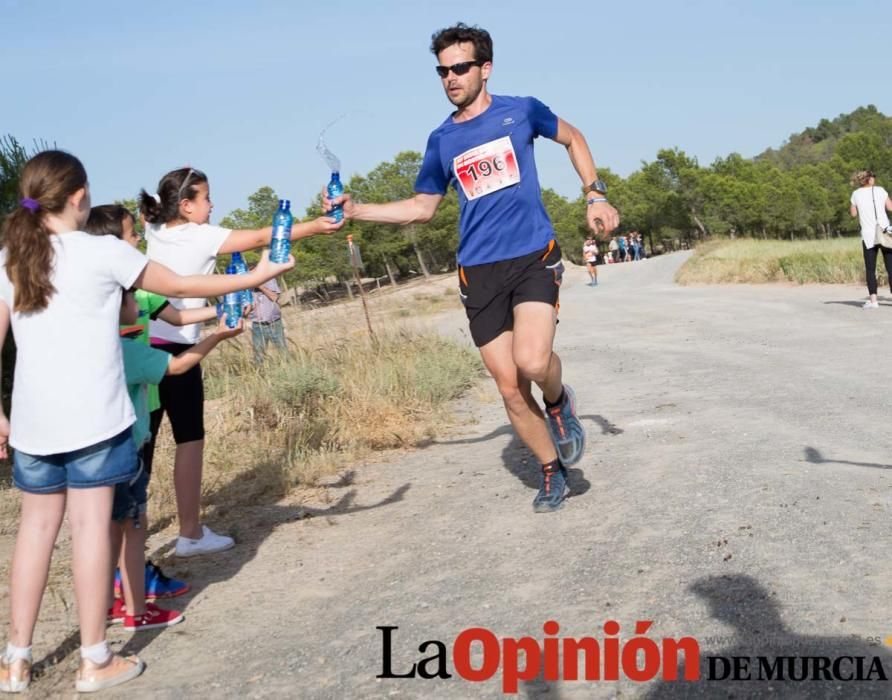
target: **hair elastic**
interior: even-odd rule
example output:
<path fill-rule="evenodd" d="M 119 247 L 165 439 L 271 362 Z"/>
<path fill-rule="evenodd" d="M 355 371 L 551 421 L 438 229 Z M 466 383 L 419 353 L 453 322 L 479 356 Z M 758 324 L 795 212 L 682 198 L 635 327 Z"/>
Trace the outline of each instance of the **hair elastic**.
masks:
<path fill-rule="evenodd" d="M 31 198 L 25 197 L 20 200 L 21 206 L 31 211 L 36 213 L 40 208 L 40 203 L 36 200 Z"/>

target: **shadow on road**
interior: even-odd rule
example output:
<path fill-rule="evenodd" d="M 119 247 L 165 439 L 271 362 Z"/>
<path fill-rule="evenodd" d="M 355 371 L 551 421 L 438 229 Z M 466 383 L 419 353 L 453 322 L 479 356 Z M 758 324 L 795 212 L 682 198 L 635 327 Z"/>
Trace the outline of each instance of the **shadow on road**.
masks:
<path fill-rule="evenodd" d="M 243 567 L 253 560 L 264 541 L 281 525 L 299 520 L 324 517 L 328 519 L 387 506 L 402 500 L 411 485 L 406 483 L 378 502 L 366 505 L 355 503 L 356 491 L 351 489 L 326 507 L 312 507 L 305 505 L 257 505 L 272 502 L 283 497 L 290 491 L 291 482 L 284 468 L 284 455 L 282 460 L 260 462 L 248 472 L 241 474 L 206 498 L 207 508 L 205 521 L 216 528 L 215 523 L 220 523 L 220 530 L 235 537 L 237 546 L 227 552 L 185 560 L 172 558 L 175 541 L 171 541 L 152 554 L 153 561 L 162 563 L 166 574 L 184 579 L 191 585 L 190 593 L 171 601 L 162 601 L 161 606 L 187 611 L 184 631 L 188 631 L 188 605 L 209 586 L 237 575 Z M 34 678 L 46 673 L 50 668 L 63 661 L 79 647 L 79 630 L 74 630 L 52 651 L 34 665 Z M 119 653 L 136 654 L 153 642 L 165 628 L 141 631 L 128 639 Z M 352 484 L 355 472 L 347 471 L 335 482 L 322 488 L 329 489 L 346 488 Z M 169 632 L 179 633 L 178 627 L 172 627 Z"/>
<path fill-rule="evenodd" d="M 871 681 L 804 680 L 759 680 L 760 662 L 754 657 L 766 657 L 768 663 L 773 664 L 777 657 L 828 657 L 832 661 L 840 657 L 864 657 L 863 675 L 867 676 L 873 657 L 878 657 L 886 676 L 892 675 L 892 652 L 875 639 L 889 633 L 888 626 L 870 630 L 854 630 L 851 637 L 840 637 L 798 634 L 785 626 L 775 595 L 751 576 L 738 574 L 705 577 L 694 582 L 690 588 L 705 604 L 711 617 L 734 629 L 727 637 L 715 639 L 700 638 L 700 680 L 696 682 L 676 681 L 662 681 L 651 687 L 645 698 L 731 697 L 740 698 L 773 696 L 787 698 L 860 697 L 889 697 L 889 683 L 878 680 L 875 672 Z M 724 657 L 733 664 L 731 657 L 749 657 L 749 671 L 753 680 L 709 680 L 709 657 Z M 839 667 L 844 674 L 857 674 L 857 661 L 844 660 Z M 723 663 L 716 662 L 717 677 L 723 673 Z M 796 660 L 794 669 L 801 674 L 802 660 Z M 829 617 L 839 614 L 828 609 L 825 614 Z M 684 670 L 680 664 L 677 677 L 682 678 Z"/>
<path fill-rule="evenodd" d="M 864 301 L 847 301 L 835 300 L 833 301 L 828 301 L 822 302 L 826 305 L 843 305 L 861 309 L 864 305 Z M 879 297 L 878 301 L 880 306 L 892 306 L 892 300 L 885 300 Z"/>
<path fill-rule="evenodd" d="M 512 439 L 502 452 L 502 460 L 505 467 L 510 473 L 520 480 L 523 485 L 537 492 L 542 482 L 542 469 L 537 459 L 519 439 L 516 435 L 512 434 Z M 582 495 L 590 490 L 591 484 L 585 477 L 583 470 L 577 467 L 569 467 L 567 479 L 570 491 L 568 498 Z"/>
<path fill-rule="evenodd" d="M 514 431 L 510 424 L 506 424 L 495 429 L 484 435 L 470 438 L 465 438 L 454 440 L 438 440 L 434 439 L 426 440 L 420 443 L 419 447 L 426 448 L 435 445 L 458 445 L 475 444 L 489 441 L 504 435 L 513 435 Z M 615 435 L 622 434 L 624 431 L 602 416 L 595 414 L 578 415 L 581 421 L 595 423 L 599 428 L 602 435 Z"/>
<path fill-rule="evenodd" d="M 842 305 L 859 308 L 863 307 L 864 301 L 825 301 L 824 304 L 827 305 Z"/>
<path fill-rule="evenodd" d="M 830 464 L 832 463 L 883 469 L 892 469 L 892 465 L 888 464 L 868 463 L 837 459 L 825 458 L 820 451 L 813 447 L 805 446 L 804 451 L 806 461 L 813 464 Z"/>
<path fill-rule="evenodd" d="M 452 440 L 428 440 L 421 447 L 428 447 L 434 445 L 463 445 L 483 443 L 509 434 L 512 438 L 502 451 L 502 460 L 506 469 L 523 483 L 528 489 L 539 490 L 541 483 L 541 469 L 536 459 L 515 434 L 510 423 L 497 428 L 482 436 Z M 568 482 L 570 489 L 569 498 L 585 494 L 592 487 L 581 468 L 572 467 L 568 469 Z M 589 422 L 598 426 L 601 435 L 618 435 L 625 432 L 603 416 L 595 414 L 587 414 L 578 416 L 583 423 Z M 588 438 L 591 442 L 591 432 Z"/>
<path fill-rule="evenodd" d="M 541 678 L 531 681 L 522 681 L 521 686 L 521 690 L 522 696 L 528 700 L 538 700 L 544 698 L 548 700 L 559 700 L 563 697 L 558 684 L 553 682 L 543 680 Z"/>

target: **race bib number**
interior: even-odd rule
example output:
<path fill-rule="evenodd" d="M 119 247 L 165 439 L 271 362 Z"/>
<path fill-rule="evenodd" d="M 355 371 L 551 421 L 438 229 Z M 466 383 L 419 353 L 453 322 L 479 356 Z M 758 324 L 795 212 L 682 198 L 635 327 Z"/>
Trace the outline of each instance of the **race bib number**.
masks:
<path fill-rule="evenodd" d="M 515 153 L 510 137 L 506 136 L 471 149 L 454 158 L 453 167 L 457 179 L 467 199 L 473 200 L 491 193 L 519 183 L 520 175 Z"/>

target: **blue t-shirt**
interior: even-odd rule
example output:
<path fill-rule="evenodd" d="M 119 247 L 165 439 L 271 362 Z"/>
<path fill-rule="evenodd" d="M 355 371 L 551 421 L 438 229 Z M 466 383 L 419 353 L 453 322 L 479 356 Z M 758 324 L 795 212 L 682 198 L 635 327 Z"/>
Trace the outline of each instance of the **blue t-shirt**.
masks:
<path fill-rule="evenodd" d="M 511 97 L 492 95 L 492 103 L 486 111 L 469 121 L 455 123 L 451 116 L 430 134 L 423 162 L 415 186 L 417 193 L 444 195 L 451 183 L 457 191 L 460 203 L 460 237 L 457 258 L 460 265 L 471 266 L 516 258 L 545 248 L 554 237 L 554 231 L 543 204 L 534 157 L 533 141 L 539 134 L 552 139 L 557 135 L 558 117 L 545 105 L 533 97 Z"/>

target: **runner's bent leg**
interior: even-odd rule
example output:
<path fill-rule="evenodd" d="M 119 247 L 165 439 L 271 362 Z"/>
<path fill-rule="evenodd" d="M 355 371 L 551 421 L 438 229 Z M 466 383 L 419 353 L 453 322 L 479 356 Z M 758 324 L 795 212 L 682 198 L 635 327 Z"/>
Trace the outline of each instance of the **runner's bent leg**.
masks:
<path fill-rule="evenodd" d="M 532 397 L 530 381 L 522 376 L 514 362 L 512 347 L 514 343 L 512 331 L 506 331 L 490 342 L 479 348 L 482 360 L 495 381 L 502 397 L 508 417 L 518 436 L 543 465 L 557 459 L 557 453 L 549 435 L 541 409 Z"/>
<path fill-rule="evenodd" d="M 542 391 L 546 401 L 556 404 L 562 392 L 562 367 L 560 359 L 552 350 L 555 331 L 556 309 L 549 304 L 542 302 L 524 302 L 514 307 L 514 324 L 512 354 L 514 362 L 523 376 L 535 382 Z"/>
<path fill-rule="evenodd" d="M 555 331 L 556 308 L 547 303 L 530 301 L 517 304 L 514 308 L 513 354 L 516 365 L 523 376 L 537 383 L 542 390 L 545 403 L 547 429 L 559 456 L 562 466 L 566 467 L 576 463 L 584 454 L 586 437 L 584 429 L 576 413 L 575 395 L 570 387 L 563 384 L 561 360 L 552 348 Z"/>

